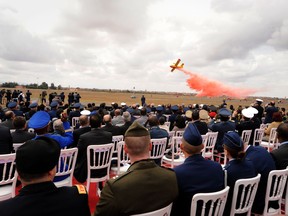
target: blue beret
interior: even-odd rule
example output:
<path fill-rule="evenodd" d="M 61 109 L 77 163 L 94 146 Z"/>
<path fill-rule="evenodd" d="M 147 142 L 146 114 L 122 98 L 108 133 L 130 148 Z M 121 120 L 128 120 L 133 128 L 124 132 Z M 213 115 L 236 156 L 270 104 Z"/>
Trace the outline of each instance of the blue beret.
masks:
<path fill-rule="evenodd" d="M 13 101 L 14 102 L 9 102 L 8 107 L 9 108 L 13 108 L 17 106 L 17 102 Z"/>
<path fill-rule="evenodd" d="M 33 104 L 32 102 L 29 106 L 29 108 L 35 108 L 39 105 L 35 102 Z"/>
<path fill-rule="evenodd" d="M 184 140 L 188 143 L 193 146 L 198 146 L 202 144 L 202 137 L 194 123 L 189 123 L 187 128 L 185 130 L 183 136 Z"/>
<path fill-rule="evenodd" d="M 52 101 L 50 105 L 52 107 L 56 107 L 58 104 L 58 102 L 56 101 Z"/>
<path fill-rule="evenodd" d="M 170 108 L 174 111 L 178 111 L 178 109 L 179 109 L 177 105 L 175 105 Z"/>
<path fill-rule="evenodd" d="M 231 115 L 231 111 L 229 111 L 229 110 L 225 108 L 221 108 L 218 113 L 219 113 L 219 115 L 223 116 L 227 116 L 227 117 Z"/>
<path fill-rule="evenodd" d="M 238 133 L 234 131 L 230 131 L 226 133 L 225 132 L 223 139 L 223 145 L 224 145 L 230 148 L 231 149 L 238 151 L 244 150 L 243 149 L 243 142 L 241 138 L 238 134 Z"/>
<path fill-rule="evenodd" d="M 161 106 L 157 106 L 156 109 L 158 111 L 163 111 L 163 107 Z"/>
<path fill-rule="evenodd" d="M 79 103 L 75 103 L 73 106 L 73 108 L 80 108 L 81 106 L 81 104 Z"/>
<path fill-rule="evenodd" d="M 28 123 L 28 126 L 29 128 L 38 129 L 44 128 L 50 121 L 50 116 L 47 112 L 43 111 L 39 111 L 35 113 L 30 119 Z"/>

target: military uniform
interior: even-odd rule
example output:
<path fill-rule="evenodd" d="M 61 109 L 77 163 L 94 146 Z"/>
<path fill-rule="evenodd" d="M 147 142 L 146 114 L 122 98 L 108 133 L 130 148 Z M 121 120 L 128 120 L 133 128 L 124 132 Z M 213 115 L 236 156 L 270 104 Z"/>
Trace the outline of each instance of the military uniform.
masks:
<path fill-rule="evenodd" d="M 11 199 L 4 201 L 0 202 L 1 216 L 15 216 L 13 215 L 22 216 L 40 216 L 38 215 L 45 216 L 61 216 L 65 215 L 74 216 L 90 216 L 90 212 L 88 204 L 88 196 L 85 187 L 82 185 L 78 185 L 79 188 L 75 187 L 62 187 L 58 188 L 51 182 L 45 182 L 41 183 L 28 185 L 21 189 L 19 195 Z"/>
<path fill-rule="evenodd" d="M 95 215 L 99 216 L 103 215 L 107 216 L 139 214 L 156 210 L 164 207 L 171 203 L 176 199 L 178 192 L 177 182 L 175 173 L 171 170 L 157 166 L 153 160 L 146 159 L 138 161 L 132 164 L 126 173 L 114 179 L 110 179 L 105 185 L 104 189 L 102 191 L 100 199 L 96 207 Z"/>

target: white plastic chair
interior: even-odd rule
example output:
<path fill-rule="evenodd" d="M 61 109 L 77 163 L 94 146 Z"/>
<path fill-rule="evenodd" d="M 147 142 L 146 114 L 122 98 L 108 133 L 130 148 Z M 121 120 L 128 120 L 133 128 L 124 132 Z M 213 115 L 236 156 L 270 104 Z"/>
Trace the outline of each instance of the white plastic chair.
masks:
<path fill-rule="evenodd" d="M 114 144 L 114 146 L 113 153 L 117 153 L 118 152 L 117 147 L 117 143 L 124 140 L 124 136 L 122 135 L 118 135 L 116 136 L 112 136 L 112 141 Z"/>
<path fill-rule="evenodd" d="M 253 145 L 254 147 L 257 142 L 259 146 L 262 141 L 264 134 L 264 129 L 259 128 L 254 131 Z"/>
<path fill-rule="evenodd" d="M 286 184 L 288 172 L 288 168 L 281 170 L 274 170 L 270 171 L 268 178 L 267 186 L 266 190 L 265 205 L 263 213 L 264 216 L 276 215 L 280 215 L 281 213 L 281 201 L 284 190 Z M 279 209 L 268 208 L 269 201 L 277 201 L 279 205 Z"/>
<path fill-rule="evenodd" d="M 75 128 L 78 123 L 79 125 L 80 120 L 79 122 L 79 117 L 72 117 L 72 125 L 71 125 L 73 129 Z"/>
<path fill-rule="evenodd" d="M 15 191 L 17 179 L 17 173 L 15 167 L 15 153 L 11 154 L 1 154 L 0 157 L 0 170 L 2 171 L 0 174 L 0 201 L 6 200 L 11 198 L 15 196 Z"/>
<path fill-rule="evenodd" d="M 175 134 L 176 137 L 182 137 L 184 133 L 184 131 L 176 131 Z"/>
<path fill-rule="evenodd" d="M 16 152 L 19 147 L 25 143 L 13 143 L 13 148 L 15 152 Z"/>
<path fill-rule="evenodd" d="M 243 143 L 245 143 L 249 144 L 250 139 L 252 132 L 252 130 L 243 130 L 241 136 L 241 137 L 243 141 Z"/>
<path fill-rule="evenodd" d="M 111 165 L 112 154 L 114 146 L 114 143 L 108 143 L 110 144 L 96 145 L 89 145 L 87 148 L 87 182 L 86 187 L 89 194 L 89 191 L 90 183 L 93 182 L 97 183 L 102 182 L 109 179 L 110 163 Z M 106 175 L 102 177 L 97 178 L 93 178 L 91 175 L 91 171 L 96 170 L 103 169 L 106 168 L 107 170 Z"/>
<path fill-rule="evenodd" d="M 191 206 L 190 216 L 206 215 L 221 216 L 223 215 L 224 210 L 229 190 L 229 186 L 227 186 L 222 190 L 217 192 L 207 193 L 199 193 L 194 195 L 192 199 Z M 197 212 L 197 207 L 200 208 L 200 206 L 198 206 L 198 202 L 202 203 L 201 209 L 201 213 Z"/>
<path fill-rule="evenodd" d="M 167 206 L 158 210 L 156 210 L 151 212 L 139 214 L 130 215 L 133 216 L 170 216 L 172 205 L 172 203 Z"/>
<path fill-rule="evenodd" d="M 118 174 L 116 175 L 118 175 L 127 171 L 127 170 L 130 166 L 131 161 L 128 155 L 124 150 L 124 141 L 121 141 L 117 143 L 117 158 L 112 158 L 112 160 L 117 160 L 117 167 L 113 167 L 110 169 Z"/>
<path fill-rule="evenodd" d="M 275 144 L 277 143 L 277 128 L 272 128 L 270 132 L 268 143 L 267 141 L 261 141 L 260 145 L 263 147 L 265 147 L 267 150 L 269 152 L 275 148 Z"/>
<path fill-rule="evenodd" d="M 163 123 L 168 127 L 169 129 L 170 127 L 171 122 L 167 121 Z"/>
<path fill-rule="evenodd" d="M 247 213 L 247 215 L 251 215 L 251 211 L 252 207 L 256 194 L 261 175 L 262 174 L 258 174 L 255 178 L 240 179 L 236 181 L 233 194 L 233 198 L 231 208 L 230 216 L 237 214 Z M 239 193 L 241 193 L 240 197 Z"/>
<path fill-rule="evenodd" d="M 61 149 L 61 152 L 58 163 L 56 175 L 54 176 L 63 176 L 68 175 L 70 176 L 61 181 L 55 182 L 54 182 L 57 187 L 68 186 L 72 186 L 73 173 L 74 173 L 75 166 L 78 153 L 78 148 L 73 148 L 69 149 Z M 61 167 L 61 169 L 58 168 Z"/>
<path fill-rule="evenodd" d="M 210 158 L 208 159 L 214 160 L 213 153 L 214 155 L 214 148 L 217 140 L 218 132 L 209 132 L 205 135 L 207 135 L 207 141 L 205 147 L 202 152 L 202 156 L 205 158 Z"/>
<path fill-rule="evenodd" d="M 29 128 L 28 131 L 30 133 L 35 133 L 35 130 L 33 128 Z"/>
<path fill-rule="evenodd" d="M 169 158 L 165 155 L 164 155 L 162 160 L 164 164 L 169 164 L 171 167 L 172 168 L 175 166 L 177 166 L 184 163 L 185 159 L 185 158 L 182 151 L 180 147 L 180 145 L 182 141 L 182 137 L 173 137 L 172 140 L 171 150 L 172 152 L 171 158 Z M 178 156 L 180 157 L 177 159 L 175 159 L 176 154 Z"/>
<path fill-rule="evenodd" d="M 152 150 L 150 152 L 150 159 L 161 159 L 162 162 L 162 158 L 164 155 L 165 151 L 167 142 L 167 138 L 165 137 L 166 138 L 155 139 L 151 139 L 152 146 Z"/>

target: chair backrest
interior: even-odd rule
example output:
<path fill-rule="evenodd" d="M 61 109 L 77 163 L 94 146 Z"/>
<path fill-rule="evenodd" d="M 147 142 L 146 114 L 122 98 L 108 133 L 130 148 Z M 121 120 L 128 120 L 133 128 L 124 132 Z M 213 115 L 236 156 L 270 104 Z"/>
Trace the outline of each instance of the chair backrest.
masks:
<path fill-rule="evenodd" d="M 190 216 L 203 215 L 205 215 L 222 216 L 226 202 L 229 190 L 229 186 L 227 186 L 222 190 L 217 192 L 207 193 L 199 193 L 194 195 L 192 199 L 191 206 L 191 211 Z M 200 209 L 196 210 L 198 209 L 196 208 L 202 208 Z"/>
<path fill-rule="evenodd" d="M 204 157 L 206 149 L 205 148 L 208 141 L 208 135 L 204 134 L 206 135 L 201 135 L 202 139 L 202 144 L 203 142 L 204 148 L 202 150 L 202 156 Z"/>
<path fill-rule="evenodd" d="M 68 149 L 61 149 L 60 157 L 59 157 L 57 169 L 55 177 L 56 176 L 61 176 L 70 175 L 70 177 L 69 181 L 67 185 L 65 183 L 65 186 L 72 186 L 73 173 L 74 173 L 75 166 L 78 153 L 78 148 L 72 148 Z"/>
<path fill-rule="evenodd" d="M 207 140 L 205 148 L 202 154 L 203 157 L 206 158 L 208 157 L 209 158 L 212 160 L 214 160 L 213 154 L 214 152 L 214 148 L 217 140 L 218 134 L 218 132 L 209 132 L 205 135 L 207 135 Z"/>
<path fill-rule="evenodd" d="M 170 216 L 172 205 L 172 203 L 167 206 L 158 210 L 156 210 L 151 212 L 139 214 L 130 215 L 133 216 Z"/>
<path fill-rule="evenodd" d="M 252 130 L 243 130 L 242 133 L 241 137 L 244 143 L 250 144 L 249 143 L 249 142 L 252 132 Z"/>
<path fill-rule="evenodd" d="M 118 149 L 117 151 L 117 143 L 124 140 L 124 136 L 122 135 L 114 135 L 116 136 L 112 136 L 112 141 L 114 144 L 113 153 L 117 153 Z"/>
<path fill-rule="evenodd" d="M 261 144 L 264 135 L 264 131 L 266 130 L 259 128 L 257 129 L 255 129 L 254 134 L 253 143 L 253 145 L 254 147 L 257 142 L 259 146 L 260 142 Z"/>
<path fill-rule="evenodd" d="M 254 201 L 258 186 L 260 180 L 261 174 L 258 174 L 257 176 L 253 178 L 241 179 L 237 180 L 235 184 L 233 195 L 233 197 L 230 214 L 231 216 L 236 214 L 247 213 L 248 213 L 249 216 L 251 213 L 252 206 Z"/>
<path fill-rule="evenodd" d="M 151 139 L 152 146 L 152 150 L 150 152 L 150 158 L 153 159 L 161 159 L 163 156 L 164 155 L 167 142 L 167 138 L 165 137 L 166 138 L 155 139 Z"/>
<path fill-rule="evenodd" d="M 184 133 L 184 131 L 176 131 L 175 136 L 178 137 L 182 137 Z"/>
<path fill-rule="evenodd" d="M 175 135 L 175 131 L 170 131 L 168 132 L 169 136 L 168 147 L 168 149 L 171 148 L 173 140 L 173 138 Z"/>
<path fill-rule="evenodd" d="M 270 201 L 277 201 L 279 205 L 280 206 L 281 206 L 281 201 L 284 190 L 286 184 L 288 172 L 288 168 L 281 170 L 274 170 L 270 171 L 268 178 L 267 186 L 266 191 L 265 204 L 264 208 L 263 215 L 270 215 L 269 212 L 269 207 L 268 205 Z M 280 214 L 281 210 L 281 207 L 279 207 L 279 208 L 275 214 L 272 215 L 275 215 Z"/>
<path fill-rule="evenodd" d="M 264 129 L 268 127 L 268 124 L 266 124 L 262 123 L 261 125 L 260 123 L 260 129 Z"/>
<path fill-rule="evenodd" d="M 80 121 L 79 122 L 79 117 L 72 117 L 72 128 L 75 128 L 76 126 Z"/>
<path fill-rule="evenodd" d="M 277 138 L 277 128 L 271 128 L 270 135 L 269 134 L 268 147 L 269 145 L 268 150 L 269 151 L 274 148 L 279 146 L 276 146 L 278 141 Z M 270 147 L 272 148 L 269 148 Z"/>
<path fill-rule="evenodd" d="M 13 143 L 13 148 L 15 152 L 16 152 L 19 147 L 25 143 Z"/>
<path fill-rule="evenodd" d="M 89 145 L 87 148 L 87 184 L 86 186 L 88 193 L 89 191 L 90 182 L 101 182 L 106 180 L 109 179 L 109 174 L 111 161 L 114 145 L 114 143 L 107 143 L 109 144 L 95 145 Z M 91 177 L 91 171 L 105 168 L 108 169 L 107 170 L 106 175 L 102 177 L 98 178 L 95 178 Z"/>
<path fill-rule="evenodd" d="M 11 198 L 15 196 L 15 191 L 17 179 L 17 173 L 15 167 L 15 153 L 11 153 L 13 154 L 1 154 L 0 157 L 0 201 L 2 201 Z"/>
<path fill-rule="evenodd" d="M 117 144 L 117 175 L 121 174 L 120 173 L 120 171 L 121 163 L 122 165 L 125 164 L 130 164 L 131 162 L 129 156 L 124 150 L 124 141 L 119 141 Z"/>

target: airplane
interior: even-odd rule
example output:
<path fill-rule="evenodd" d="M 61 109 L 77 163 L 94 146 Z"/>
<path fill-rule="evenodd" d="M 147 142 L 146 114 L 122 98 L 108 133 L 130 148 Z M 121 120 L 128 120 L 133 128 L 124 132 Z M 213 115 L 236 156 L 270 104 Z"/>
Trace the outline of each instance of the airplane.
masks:
<path fill-rule="evenodd" d="M 182 59 L 178 59 L 177 62 L 169 66 L 173 69 L 171 71 L 172 73 L 175 69 L 179 68 L 183 68 L 184 64 L 183 62 L 180 66 L 179 64 L 181 60 Z"/>

